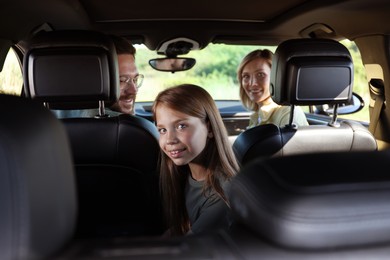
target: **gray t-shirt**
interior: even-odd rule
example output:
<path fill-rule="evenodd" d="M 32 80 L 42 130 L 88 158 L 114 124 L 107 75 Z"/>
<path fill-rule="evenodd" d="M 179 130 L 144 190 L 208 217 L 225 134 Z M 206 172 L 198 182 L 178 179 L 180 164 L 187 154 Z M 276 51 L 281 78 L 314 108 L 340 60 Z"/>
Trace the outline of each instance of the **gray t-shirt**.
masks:
<path fill-rule="evenodd" d="M 220 229 L 228 230 L 232 222 L 232 217 L 229 206 L 225 202 L 215 191 L 206 191 L 204 195 L 202 192 L 204 181 L 195 181 L 189 173 L 188 181 L 185 189 L 186 203 L 186 207 L 191 224 L 191 229 L 190 233 L 196 234 L 205 231 Z M 230 185 L 230 182 L 225 182 L 221 184 L 225 194 Z"/>

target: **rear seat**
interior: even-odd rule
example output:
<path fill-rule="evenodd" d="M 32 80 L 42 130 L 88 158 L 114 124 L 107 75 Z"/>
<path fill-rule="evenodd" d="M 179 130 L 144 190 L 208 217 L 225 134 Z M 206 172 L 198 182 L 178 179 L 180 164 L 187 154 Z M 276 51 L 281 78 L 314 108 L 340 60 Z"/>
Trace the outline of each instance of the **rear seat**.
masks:
<path fill-rule="evenodd" d="M 100 116 L 88 118 L 62 118 L 70 139 L 77 180 L 79 208 L 78 226 L 76 236 L 81 237 L 101 237 L 124 236 L 157 235 L 162 233 L 162 218 L 158 187 L 157 161 L 159 156 L 158 133 L 153 123 L 145 119 L 131 115 L 107 116 L 104 112 L 104 106 L 108 106 L 117 100 L 119 92 L 119 82 L 116 52 L 113 44 L 109 38 L 102 34 L 90 31 L 64 31 L 44 33 L 36 36 L 24 59 L 25 90 L 28 96 L 41 102 L 51 109 L 82 109 L 99 108 Z"/>
<path fill-rule="evenodd" d="M 35 102 L 19 97 L 0 94 L 0 230 L 0 259 L 52 259 L 53 255 L 60 251 L 71 241 L 75 229 L 77 205 L 75 182 L 69 142 L 64 127 L 51 113 Z"/>
<path fill-rule="evenodd" d="M 365 151 L 304 154 L 253 160 L 244 167 L 232 182 L 232 187 L 228 194 L 236 223 L 230 235 L 232 241 L 242 254 L 242 258 L 249 259 L 256 255 L 266 259 L 388 259 L 390 247 L 390 176 L 386 170 L 390 160 L 390 150 L 383 151 Z"/>

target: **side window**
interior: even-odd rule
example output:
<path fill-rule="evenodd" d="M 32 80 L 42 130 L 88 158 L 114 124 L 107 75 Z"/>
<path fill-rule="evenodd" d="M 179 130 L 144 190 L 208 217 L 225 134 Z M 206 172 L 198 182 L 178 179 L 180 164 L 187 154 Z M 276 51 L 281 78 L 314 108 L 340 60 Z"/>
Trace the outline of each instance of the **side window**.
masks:
<path fill-rule="evenodd" d="M 12 48 L 8 52 L 3 68 L 3 69 L 0 73 L 0 93 L 15 95 L 20 96 L 22 92 L 23 82 L 21 67 L 17 57 Z"/>

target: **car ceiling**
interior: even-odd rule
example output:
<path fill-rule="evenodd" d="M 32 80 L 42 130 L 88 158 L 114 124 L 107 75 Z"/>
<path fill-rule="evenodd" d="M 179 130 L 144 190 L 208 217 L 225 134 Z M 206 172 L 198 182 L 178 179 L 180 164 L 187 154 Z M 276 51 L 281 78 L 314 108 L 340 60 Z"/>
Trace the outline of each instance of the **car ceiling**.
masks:
<path fill-rule="evenodd" d="M 242 0 L 238 1 L 224 0 L 204 0 L 190 1 L 168 0 L 164 1 L 94 0 L 12 0 L 6 1 L 2 0 L 0 4 L 0 18 L 1 38 L 11 39 L 15 42 L 28 38 L 32 32 L 45 28 L 57 30 L 72 29 L 91 29 L 120 35 L 128 38 L 134 43 L 144 43 L 150 50 L 155 50 L 165 41 L 179 37 L 185 37 L 193 39 L 199 42 L 201 49 L 211 43 L 277 45 L 282 41 L 290 38 L 307 37 L 321 37 L 337 39 L 347 38 L 351 40 L 366 35 L 390 33 L 390 5 L 388 0 L 351 0 L 347 1 L 333 0 L 274 0 L 270 1 L 254 0 Z"/>

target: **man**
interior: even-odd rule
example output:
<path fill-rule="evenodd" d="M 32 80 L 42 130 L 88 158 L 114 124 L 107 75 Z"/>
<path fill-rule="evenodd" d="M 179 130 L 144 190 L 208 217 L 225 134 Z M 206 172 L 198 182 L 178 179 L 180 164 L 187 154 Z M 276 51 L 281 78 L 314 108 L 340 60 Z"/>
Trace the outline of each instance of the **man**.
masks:
<path fill-rule="evenodd" d="M 120 95 L 119 99 L 115 104 L 110 107 L 111 110 L 116 111 L 122 113 L 131 114 L 135 114 L 134 107 L 135 101 L 138 89 L 142 84 L 144 76 L 141 74 L 139 74 L 135 63 L 135 56 L 136 50 L 126 39 L 114 35 L 110 35 L 114 43 L 117 52 L 118 58 L 119 71 L 120 83 Z"/>

